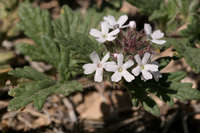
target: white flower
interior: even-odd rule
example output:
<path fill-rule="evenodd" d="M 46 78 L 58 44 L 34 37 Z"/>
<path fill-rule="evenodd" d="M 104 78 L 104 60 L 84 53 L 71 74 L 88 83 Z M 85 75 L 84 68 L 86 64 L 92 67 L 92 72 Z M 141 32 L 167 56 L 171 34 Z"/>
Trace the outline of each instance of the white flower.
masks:
<path fill-rule="evenodd" d="M 94 36 L 98 42 L 103 43 L 106 41 L 111 41 L 115 40 L 116 36 L 120 31 L 121 30 L 117 29 L 109 33 L 109 28 L 107 23 L 103 22 L 101 24 L 101 31 L 95 29 L 91 29 L 90 31 L 90 35 Z"/>
<path fill-rule="evenodd" d="M 104 67 L 106 70 L 106 66 L 109 65 L 109 66 L 111 65 L 115 65 L 115 62 L 107 62 L 108 58 L 109 60 L 110 54 L 109 52 L 105 55 L 101 61 L 100 60 L 98 54 L 96 52 L 92 52 L 90 55 L 90 59 L 91 59 L 93 63 L 91 63 L 83 65 L 84 73 L 85 74 L 91 74 L 95 72 L 95 75 L 94 80 L 97 82 L 102 82 L 103 78 L 103 71 Z"/>
<path fill-rule="evenodd" d="M 107 67 L 107 71 L 116 72 L 112 75 L 111 79 L 113 82 L 117 82 L 121 80 L 122 77 L 124 77 L 127 82 L 130 82 L 136 78 L 133 75 L 127 71 L 127 69 L 131 67 L 131 65 L 132 67 L 134 63 L 133 60 L 129 60 L 125 63 L 123 65 L 123 58 L 124 58 L 122 54 L 118 54 L 117 57 L 117 64 L 111 65 L 109 64 L 105 67 Z"/>
<path fill-rule="evenodd" d="M 116 18 L 115 20 L 114 16 L 109 15 L 104 17 L 104 21 L 108 23 L 109 27 L 109 28 L 113 29 L 122 28 L 126 28 L 122 25 L 124 25 L 128 19 L 128 17 L 129 16 L 125 15 L 120 16 L 118 20 L 116 22 Z"/>
<path fill-rule="evenodd" d="M 152 26 L 151 28 L 150 24 L 145 24 L 144 27 L 145 34 L 150 38 L 150 42 L 151 41 L 154 43 L 161 45 L 167 42 L 164 40 L 159 40 L 164 37 L 164 33 L 159 30 L 157 30 L 152 33 Z"/>
<path fill-rule="evenodd" d="M 134 56 L 135 59 L 138 64 L 137 67 L 135 67 L 132 71 L 132 73 L 136 76 L 138 76 L 141 72 L 143 77 L 146 81 L 147 80 L 152 79 L 153 77 L 151 73 L 152 72 L 157 72 L 158 70 L 158 66 L 154 64 L 147 64 L 148 61 L 150 57 L 150 54 L 149 53 L 145 53 L 143 59 L 141 60 L 140 56 L 138 54 Z"/>

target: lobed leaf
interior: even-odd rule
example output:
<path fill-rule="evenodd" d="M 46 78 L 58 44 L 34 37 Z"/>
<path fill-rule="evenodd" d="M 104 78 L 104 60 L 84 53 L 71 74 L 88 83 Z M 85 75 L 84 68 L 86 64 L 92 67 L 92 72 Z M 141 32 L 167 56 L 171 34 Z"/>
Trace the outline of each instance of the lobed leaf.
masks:
<path fill-rule="evenodd" d="M 36 44 L 40 45 L 41 43 L 41 38 L 43 35 L 51 37 L 53 37 L 53 29 L 51 23 L 50 15 L 47 10 L 42 10 L 38 7 L 33 8 L 31 5 L 32 4 L 24 3 L 22 4 L 20 4 L 19 13 L 20 20 L 19 27 L 19 28 L 25 32 L 25 34 L 36 42 Z"/>
<path fill-rule="evenodd" d="M 199 73 L 200 71 L 200 54 L 199 54 L 200 52 L 200 48 L 195 48 L 191 46 L 193 44 L 189 44 L 191 43 L 187 41 L 183 41 L 181 42 L 172 44 L 174 45 L 174 47 L 181 56 L 184 57 L 184 58 L 188 64 L 189 65 L 190 65 L 193 70 L 197 73 Z"/>
<path fill-rule="evenodd" d="M 149 112 L 154 115 L 157 116 L 161 115 L 160 114 L 160 110 L 158 106 L 155 102 L 154 100 L 149 97 L 147 97 L 143 100 L 142 104 L 144 108 L 147 112 Z"/>
<path fill-rule="evenodd" d="M 17 50 L 21 53 L 30 57 L 32 60 L 37 61 L 44 61 L 48 60 L 50 61 L 49 57 L 43 53 L 43 51 L 39 48 L 36 46 L 31 45 L 26 43 L 20 43 L 22 44 L 17 44 L 16 47 Z"/>
<path fill-rule="evenodd" d="M 10 101 L 8 109 L 11 110 L 17 110 L 21 108 L 26 106 L 28 104 L 33 102 L 35 107 L 39 110 L 42 108 L 48 96 L 49 96 L 56 93 L 62 94 L 66 96 L 70 95 L 71 93 L 79 91 L 82 89 L 82 85 L 75 81 L 71 81 L 63 83 L 57 83 L 53 81 L 49 80 L 42 80 L 40 81 L 34 81 L 27 83 L 23 84 L 17 88 L 11 90 L 9 93 L 12 97 L 13 96 L 15 97 Z"/>
<path fill-rule="evenodd" d="M 170 85 L 170 89 L 174 90 L 178 93 L 174 94 L 170 94 L 170 96 L 171 96 L 178 99 L 182 101 L 191 100 L 199 100 L 200 98 L 200 91 L 199 91 L 196 89 L 192 88 L 192 84 L 190 83 L 173 83 Z"/>
<path fill-rule="evenodd" d="M 152 14 L 154 10 L 159 9 L 160 5 L 163 1 L 161 0 L 147 0 L 149 1 L 145 0 L 127 0 L 127 1 L 141 10 L 142 13 L 143 11 L 143 13 L 148 15 Z"/>
<path fill-rule="evenodd" d="M 149 94 L 153 94 L 159 98 L 164 102 L 171 106 L 174 104 L 174 98 L 175 98 L 181 101 L 191 100 L 195 99 L 196 100 L 200 99 L 200 91 L 196 89 L 192 88 L 192 84 L 188 83 L 181 83 L 180 81 L 186 76 L 185 72 L 179 71 L 181 72 L 176 72 L 167 74 L 163 74 L 163 77 L 157 83 L 155 80 L 147 81 L 146 80 L 145 84 L 137 81 L 141 79 L 137 79 L 132 83 L 127 83 L 126 82 L 125 87 L 130 90 L 130 93 L 132 97 L 132 102 L 134 106 L 142 105 L 146 111 L 147 111 L 154 115 L 158 116 L 159 114 L 159 108 L 155 101 L 149 96 Z"/>
<path fill-rule="evenodd" d="M 46 90 L 45 89 L 55 84 L 55 82 L 53 82 L 50 80 L 42 80 L 40 81 L 34 81 L 22 84 L 17 88 L 13 88 L 15 89 L 10 90 L 9 95 L 14 96 L 14 98 L 10 101 L 8 109 L 11 110 L 17 110 L 21 108 L 26 106 L 28 104 L 32 102 L 39 97 L 41 97 L 42 92 Z M 35 108 L 40 109 L 41 106 L 38 106 Z M 50 94 L 50 91 L 49 92 Z"/>
<path fill-rule="evenodd" d="M 50 80 L 49 77 L 42 73 L 37 71 L 34 69 L 30 67 L 27 66 L 23 68 L 16 68 L 16 69 L 9 72 L 9 74 L 19 78 L 26 78 L 28 79 L 37 81 L 38 80 L 43 80 L 47 79 Z"/>

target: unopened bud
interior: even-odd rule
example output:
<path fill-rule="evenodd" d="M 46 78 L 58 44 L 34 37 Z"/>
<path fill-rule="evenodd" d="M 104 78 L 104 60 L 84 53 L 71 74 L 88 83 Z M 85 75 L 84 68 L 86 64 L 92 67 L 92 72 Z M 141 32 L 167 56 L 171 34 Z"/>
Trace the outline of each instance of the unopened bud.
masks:
<path fill-rule="evenodd" d="M 134 21 L 130 21 L 129 23 L 129 27 L 132 28 L 136 28 L 136 22 Z"/>
<path fill-rule="evenodd" d="M 113 54 L 114 58 L 117 58 L 118 54 L 119 53 L 115 53 Z"/>

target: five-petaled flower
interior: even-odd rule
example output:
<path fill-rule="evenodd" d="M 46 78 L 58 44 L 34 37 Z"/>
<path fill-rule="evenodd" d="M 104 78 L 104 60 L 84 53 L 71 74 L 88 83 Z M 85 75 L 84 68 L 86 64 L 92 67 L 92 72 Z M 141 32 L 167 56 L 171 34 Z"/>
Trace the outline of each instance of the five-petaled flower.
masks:
<path fill-rule="evenodd" d="M 112 41 L 116 39 L 116 35 L 121 31 L 118 29 L 116 29 L 111 32 L 109 32 L 109 28 L 107 23 L 106 22 L 102 22 L 101 25 L 101 31 L 100 31 L 96 29 L 91 29 L 90 31 L 90 35 L 94 36 L 98 42 L 103 43 L 107 41 Z"/>
<path fill-rule="evenodd" d="M 114 73 L 111 78 L 112 81 L 115 82 L 119 82 L 123 76 L 124 78 L 127 82 L 130 82 L 136 78 L 133 75 L 127 71 L 127 69 L 131 67 L 131 65 L 132 67 L 134 63 L 133 60 L 129 60 L 123 64 L 124 56 L 122 54 L 118 54 L 117 57 L 117 64 L 111 64 L 113 65 L 108 64 L 107 67 L 107 71 L 114 72 Z"/>
<path fill-rule="evenodd" d="M 146 52 L 141 60 L 140 56 L 138 54 L 134 56 L 134 60 L 135 59 L 138 65 L 132 69 L 132 73 L 128 72 L 128 69 L 132 67 L 134 64 L 133 60 L 129 59 L 127 62 L 123 63 L 124 58 L 123 54 L 125 54 L 128 58 L 133 56 L 132 54 L 133 52 L 128 52 L 123 49 L 128 41 L 128 44 L 135 44 L 137 41 L 140 45 L 143 43 L 149 45 L 141 48 L 143 50 L 152 51 L 153 49 L 149 50 L 150 42 L 161 45 L 167 42 L 161 39 L 164 37 L 164 33 L 159 30 L 152 31 L 152 27 L 148 24 L 144 24 L 144 30 L 145 34 L 142 34 L 136 30 L 136 21 L 131 21 L 126 26 L 125 24 L 128 19 L 128 15 L 121 15 L 117 21 L 113 16 L 109 15 L 104 17 L 104 21 L 101 24 L 101 30 L 93 29 L 90 30 L 90 35 L 94 36 L 98 42 L 102 43 L 115 40 L 117 37 L 117 40 L 113 42 L 109 42 L 110 45 L 106 45 L 107 50 L 111 52 L 112 58 L 113 60 L 117 60 L 117 63 L 113 61 L 107 61 L 111 57 L 109 52 L 104 56 L 102 60 L 100 60 L 98 54 L 94 52 L 90 54 L 90 58 L 93 63 L 86 64 L 83 66 L 84 74 L 91 74 L 95 72 L 94 80 L 97 82 L 103 82 L 103 71 L 104 69 L 109 72 L 114 72 L 110 79 L 114 82 L 119 82 L 123 78 L 128 82 L 134 81 L 135 77 L 142 73 L 141 79 L 146 81 L 154 77 L 157 82 L 161 76 L 158 69 L 159 65 L 152 62 L 150 62 L 150 58 L 151 54 Z M 129 28 L 129 29 L 118 36 L 116 35 L 124 28 Z M 136 37 L 132 39 L 126 38 L 126 32 L 129 37 L 133 33 Z M 139 53 L 140 53 L 139 49 L 132 49 Z M 139 40 L 146 39 L 144 42 Z M 126 43 L 123 45 L 124 40 Z M 140 36 L 142 37 L 137 37 L 136 35 Z M 129 45 L 127 46 L 133 46 Z"/>
<path fill-rule="evenodd" d="M 119 29 L 117 28 L 121 29 L 119 28 L 124 28 L 127 26 L 124 26 L 124 25 L 128 19 L 128 17 L 129 16 L 125 15 L 120 16 L 118 20 L 116 22 L 116 18 L 115 20 L 114 16 L 109 15 L 104 17 L 104 22 L 108 23 L 110 29 Z"/>
<path fill-rule="evenodd" d="M 142 61 L 139 55 L 138 54 L 134 56 L 135 59 L 138 64 L 132 71 L 132 73 L 136 76 L 138 76 L 141 72 L 143 77 L 146 81 L 147 80 L 152 79 L 153 77 L 151 73 L 152 72 L 157 72 L 158 70 L 158 66 L 154 64 L 148 64 L 148 61 L 151 55 L 149 54 L 151 53 L 145 53 L 142 59 Z"/>
<path fill-rule="evenodd" d="M 93 63 L 91 63 L 83 65 L 84 73 L 85 74 L 91 74 L 95 72 L 94 80 L 97 82 L 102 82 L 103 78 L 103 69 L 106 69 L 107 71 L 107 66 L 106 68 L 107 64 L 109 66 L 115 65 L 115 62 L 111 61 L 112 62 L 107 62 L 110 56 L 110 55 L 109 51 L 102 59 L 101 61 L 97 53 L 95 51 L 90 54 L 90 59 L 91 59 Z"/>
<path fill-rule="evenodd" d="M 145 33 L 150 41 L 156 44 L 162 45 L 163 44 L 167 42 L 164 40 L 159 40 L 164 37 L 164 33 L 159 30 L 157 30 L 152 33 L 152 26 L 151 28 L 150 24 L 146 24 L 145 23 L 144 28 Z"/>

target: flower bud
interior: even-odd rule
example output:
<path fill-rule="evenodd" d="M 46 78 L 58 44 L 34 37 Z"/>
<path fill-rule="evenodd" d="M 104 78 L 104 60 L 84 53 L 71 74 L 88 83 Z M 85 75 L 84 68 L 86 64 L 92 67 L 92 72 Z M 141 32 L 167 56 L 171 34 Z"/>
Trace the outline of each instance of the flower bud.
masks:
<path fill-rule="evenodd" d="M 135 21 L 130 21 L 129 23 L 129 27 L 132 28 L 136 28 L 136 24 Z"/>

